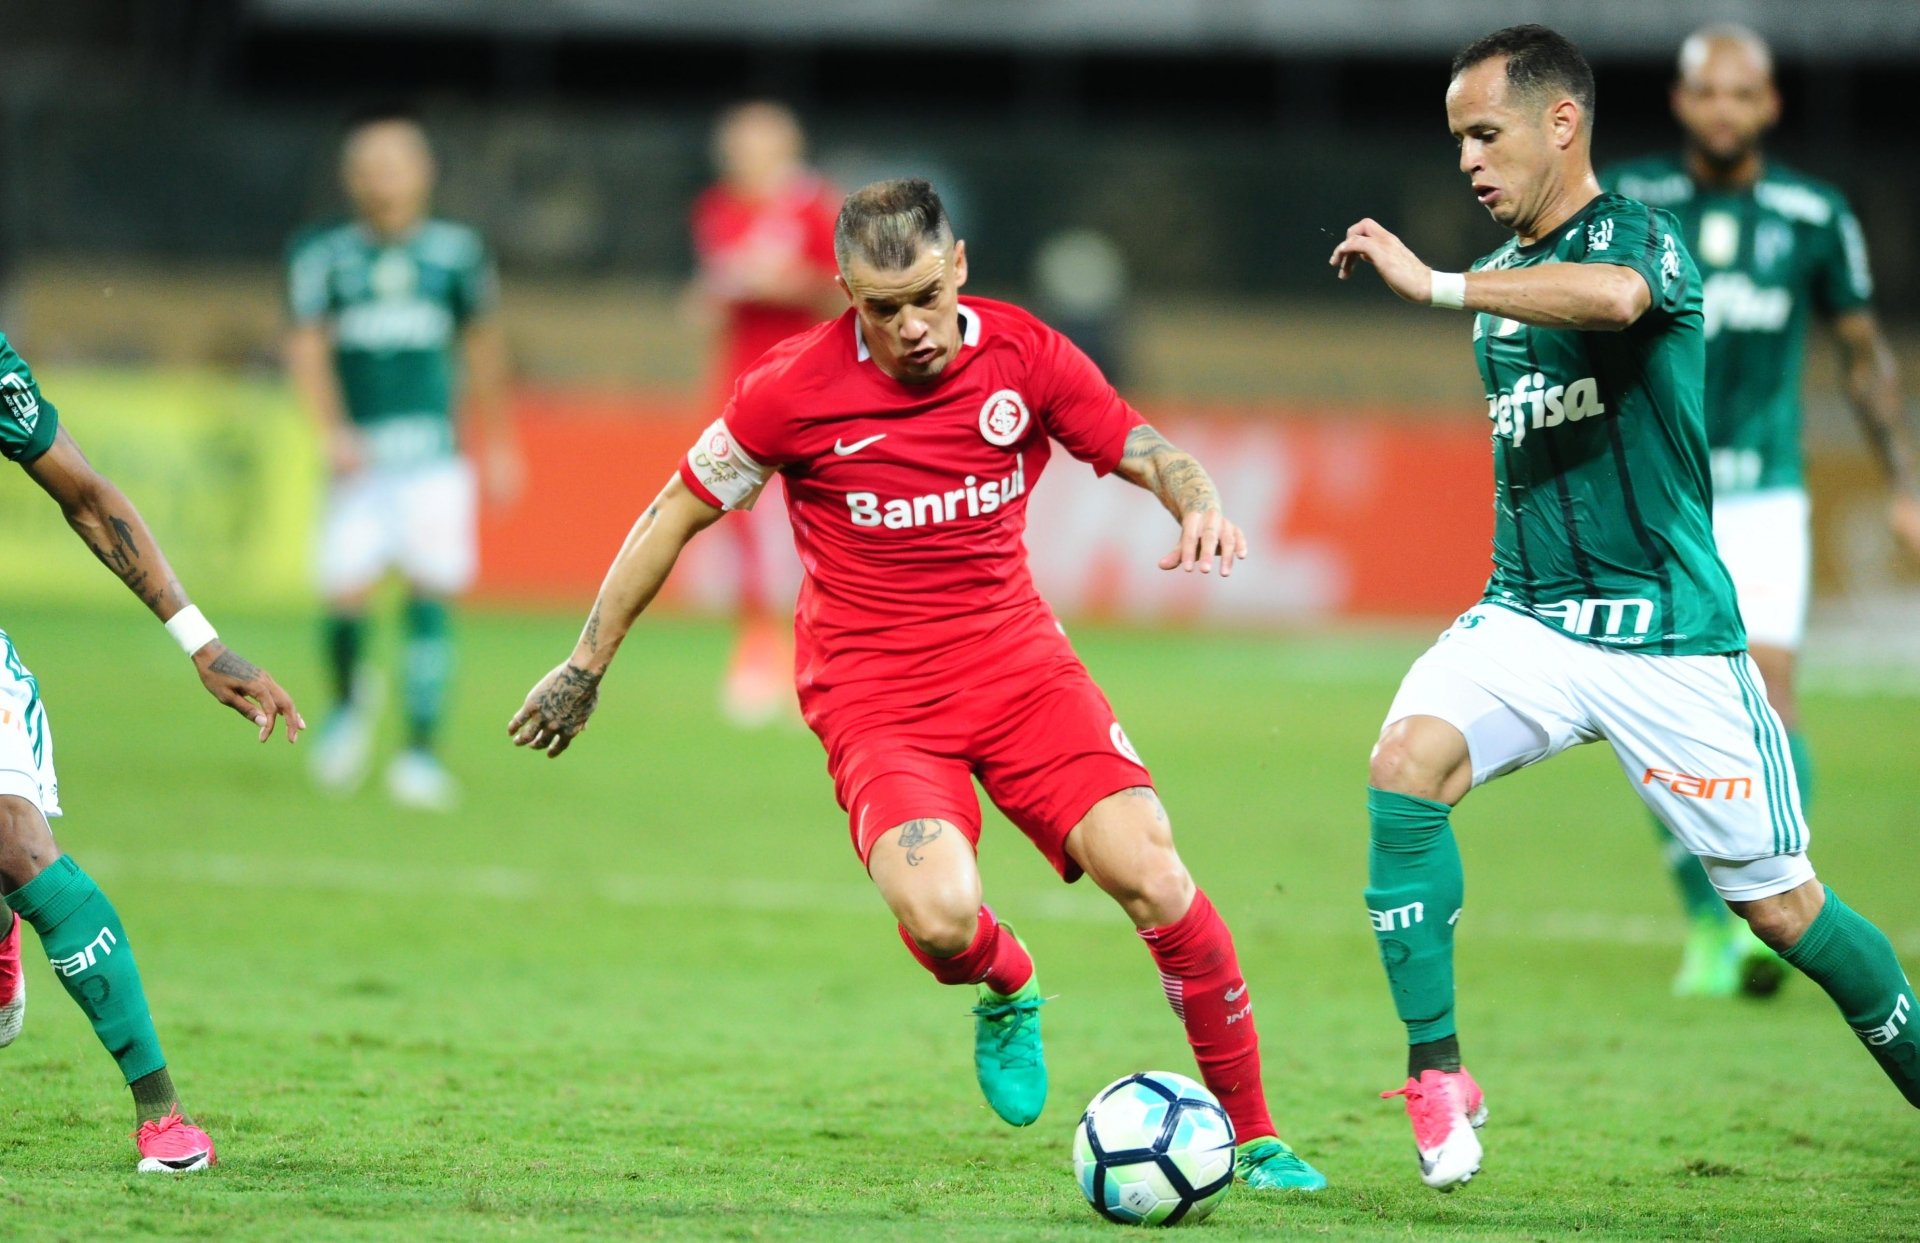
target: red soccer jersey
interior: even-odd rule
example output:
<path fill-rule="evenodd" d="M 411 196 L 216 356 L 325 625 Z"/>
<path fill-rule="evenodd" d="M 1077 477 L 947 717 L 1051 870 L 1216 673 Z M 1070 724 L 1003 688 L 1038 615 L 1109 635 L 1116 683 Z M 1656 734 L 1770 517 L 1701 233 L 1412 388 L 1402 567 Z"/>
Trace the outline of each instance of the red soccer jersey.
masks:
<path fill-rule="evenodd" d="M 998 676 L 1061 650 L 1059 633 L 1029 574 L 1023 543 L 1027 495 L 1046 467 L 1053 439 L 1104 475 L 1118 465 L 1129 431 L 1144 421 L 1071 341 L 1017 306 L 977 298 L 961 302 L 962 345 L 934 383 L 908 384 L 889 377 L 868 356 L 852 310 L 780 345 L 741 379 L 722 415 L 683 460 L 680 473 L 690 488 L 716 507 L 748 508 L 771 473 L 781 474 L 804 577 L 795 617 L 799 687 L 810 718 L 839 694 L 925 702 L 983 675 Z"/>
<path fill-rule="evenodd" d="M 769 201 L 747 199 L 722 182 L 709 188 L 695 200 L 691 222 L 695 255 L 725 303 L 723 357 L 725 386 L 729 387 L 772 346 L 821 322 L 815 309 L 759 303 L 728 295 L 725 272 L 738 264 L 801 265 L 829 278 L 837 271 L 833 243 L 834 226 L 840 203 L 840 194 L 820 176 L 807 174 L 795 179 L 782 194 Z"/>

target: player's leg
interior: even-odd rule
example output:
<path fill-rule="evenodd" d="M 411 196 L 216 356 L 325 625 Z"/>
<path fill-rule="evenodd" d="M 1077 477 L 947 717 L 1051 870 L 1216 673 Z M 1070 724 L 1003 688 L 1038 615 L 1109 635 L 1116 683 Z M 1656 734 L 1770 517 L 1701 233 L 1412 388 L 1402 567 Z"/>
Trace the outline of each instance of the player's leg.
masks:
<path fill-rule="evenodd" d="M 38 804 L 16 794 L 0 794 L 0 882 L 8 907 L 35 930 L 64 988 L 90 1021 L 98 1039 L 114 1059 L 131 1090 L 137 1117 L 141 1172 L 187 1172 L 212 1166 L 216 1158 L 211 1138 L 181 1115 L 178 1097 L 171 1080 L 149 1010 L 131 945 L 112 902 L 71 858 L 60 853 Z"/>
<path fill-rule="evenodd" d="M 792 660 L 783 629 L 772 606 L 769 512 L 740 512 L 725 526 L 733 541 L 737 573 L 736 638 L 721 692 L 721 709 L 728 720 L 744 729 L 763 726 L 777 720 L 790 703 L 792 694 Z"/>
<path fill-rule="evenodd" d="M 461 458 L 407 472 L 395 485 L 401 572 L 409 590 L 403 609 L 401 669 L 406 744 L 387 769 L 388 790 L 397 803 L 422 810 L 447 811 L 458 805 L 459 785 L 440 760 L 437 747 L 455 664 L 451 617 L 452 599 L 470 585 L 477 565 L 476 490 L 471 467 Z"/>
<path fill-rule="evenodd" d="M 1369 761 L 1369 843 L 1366 903 L 1398 1016 L 1405 1026 L 1408 1043 L 1407 1080 L 1390 1094 L 1404 1097 L 1420 1158 L 1423 1182 L 1445 1192 L 1470 1179 L 1479 1169 L 1483 1147 L 1475 1132 L 1487 1118 L 1482 1091 L 1462 1063 L 1456 1022 L 1453 941 L 1464 903 L 1464 874 L 1449 816 L 1473 786 L 1591 739 L 1563 684 L 1567 669 L 1582 655 L 1577 646 L 1540 623 L 1496 606 L 1482 606 L 1464 614 L 1410 670 L 1401 685 Z"/>
<path fill-rule="evenodd" d="M 1701 859 L 1714 886 L 1761 940 L 1826 991 L 1908 1101 L 1920 1107 L 1920 1046 L 1912 1026 L 1916 997 L 1885 935 L 1816 880 L 1806 852 L 1810 834 L 1801 810 L 1784 729 L 1765 699 L 1751 661 L 1735 657 L 1650 657 L 1619 665 L 1622 683 L 1607 692 L 1612 702 L 1596 709 L 1618 757 L 1643 799 Z"/>
<path fill-rule="evenodd" d="M 318 530 L 316 568 L 324 610 L 321 630 L 323 663 L 328 672 L 334 700 L 313 741 L 308 763 L 313 780 L 326 792 L 342 796 L 354 792 L 364 780 L 369 766 L 374 731 L 381 705 L 381 686 L 364 665 L 370 593 L 393 559 L 389 536 L 382 518 L 382 481 L 371 472 L 361 472 L 330 484 Z"/>
<path fill-rule="evenodd" d="M 1183 1025 L 1203 1081 L 1220 1100 L 1232 1122 L 1237 1144 L 1236 1171 L 1250 1186 L 1314 1191 L 1326 1187 L 1326 1179 L 1279 1139 L 1265 1096 L 1253 1004 L 1229 929 L 1205 893 L 1197 888 L 1175 848 L 1169 819 L 1152 787 L 1138 784 L 1101 798 L 1066 835 L 1064 854 L 1126 911 L 1152 956 L 1167 1000 Z"/>

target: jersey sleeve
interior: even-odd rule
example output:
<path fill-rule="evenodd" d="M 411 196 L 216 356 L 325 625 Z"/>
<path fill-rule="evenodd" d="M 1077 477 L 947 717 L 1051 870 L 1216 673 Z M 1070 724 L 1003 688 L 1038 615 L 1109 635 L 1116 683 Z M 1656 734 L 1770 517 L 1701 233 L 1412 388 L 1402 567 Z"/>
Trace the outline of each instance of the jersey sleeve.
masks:
<path fill-rule="evenodd" d="M 1868 255 L 1863 232 L 1856 217 L 1847 204 L 1836 196 L 1832 221 L 1825 231 L 1827 243 L 1813 270 L 1813 292 L 1816 304 L 1824 314 L 1834 317 L 1870 305 L 1873 289 Z"/>
<path fill-rule="evenodd" d="M 1091 464 L 1099 475 L 1108 474 L 1119 464 L 1129 432 L 1147 421 L 1122 398 L 1086 354 L 1061 332 L 1042 325 L 1035 364 L 1038 414 L 1048 433 L 1077 459 Z"/>
<path fill-rule="evenodd" d="M 1678 312 L 1685 305 L 1693 282 L 1692 269 L 1682 242 L 1682 232 L 1671 215 L 1633 199 L 1616 196 L 1587 219 L 1571 260 L 1582 263 L 1610 264 L 1635 270 L 1645 280 L 1651 295 L 1651 310 L 1664 316 Z"/>
<path fill-rule="evenodd" d="M 315 323 L 324 318 L 333 310 L 330 275 L 331 263 L 330 248 L 323 239 L 309 233 L 294 239 L 289 246 L 286 296 L 288 313 L 293 323 L 303 325 Z"/>
<path fill-rule="evenodd" d="M 13 349 L 4 336 L 0 336 L 0 457 L 26 465 L 37 459 L 52 446 L 58 430 L 58 415 L 54 405 L 43 397 L 27 364 Z"/>
<path fill-rule="evenodd" d="M 685 485 L 705 502 L 723 510 L 750 510 L 771 476 L 792 456 L 781 433 L 786 421 L 768 404 L 759 385 L 749 383 L 757 377 L 751 371 L 739 381 L 721 417 L 707 427 L 683 457 L 678 472 Z"/>
<path fill-rule="evenodd" d="M 491 314 L 497 308 L 499 283 L 496 263 L 483 238 L 476 231 L 469 234 L 470 243 L 459 265 L 455 270 L 452 288 L 452 308 L 456 323 L 463 325 Z"/>

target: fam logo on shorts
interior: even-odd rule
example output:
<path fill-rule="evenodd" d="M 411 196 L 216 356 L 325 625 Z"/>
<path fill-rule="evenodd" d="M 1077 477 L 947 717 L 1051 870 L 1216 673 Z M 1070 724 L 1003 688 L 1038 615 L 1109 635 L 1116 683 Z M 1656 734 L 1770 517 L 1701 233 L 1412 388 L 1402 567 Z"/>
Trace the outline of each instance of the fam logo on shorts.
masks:
<path fill-rule="evenodd" d="M 979 424 L 981 433 L 987 442 L 999 447 L 1009 447 L 1016 443 L 1027 430 L 1030 420 L 1029 410 L 1019 392 L 1012 389 L 1003 389 L 995 392 L 987 398 L 980 411 Z"/>
<path fill-rule="evenodd" d="M 1111 723 L 1110 732 L 1110 741 L 1117 751 L 1131 761 L 1144 767 L 1144 763 L 1127 736 L 1119 721 Z"/>
<path fill-rule="evenodd" d="M 1703 777 L 1659 768 L 1646 768 L 1642 780 L 1643 785 L 1659 784 L 1681 797 L 1705 800 L 1752 799 L 1753 779 L 1747 776 L 1729 777 Z"/>

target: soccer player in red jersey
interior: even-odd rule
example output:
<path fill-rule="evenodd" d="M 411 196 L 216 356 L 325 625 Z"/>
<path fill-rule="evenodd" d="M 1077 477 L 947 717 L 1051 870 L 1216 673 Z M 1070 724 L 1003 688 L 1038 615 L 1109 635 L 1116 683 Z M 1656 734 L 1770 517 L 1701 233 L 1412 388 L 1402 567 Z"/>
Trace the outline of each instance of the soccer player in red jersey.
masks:
<path fill-rule="evenodd" d="M 1183 866 L 1149 774 L 1031 580 L 1022 545 L 1027 499 L 1057 441 L 1076 458 L 1152 492 L 1180 521 L 1179 542 L 1160 567 L 1226 575 L 1247 549 L 1204 469 L 1151 428 L 1065 337 L 1008 303 L 959 298 L 968 260 L 931 185 L 921 179 L 878 182 L 847 197 L 836 223 L 837 264 L 849 311 L 779 345 L 751 370 L 625 541 L 570 657 L 537 684 L 508 726 L 515 743 L 559 755 L 588 723 L 603 675 L 629 628 L 660 588 L 684 544 L 727 511 L 750 507 L 771 475 L 782 476 L 805 577 L 796 613 L 797 677 L 802 714 L 821 739 L 857 852 L 896 918 L 907 949 L 941 983 L 977 985 L 975 1068 L 988 1102 L 1005 1121 L 1024 1126 L 1039 1116 L 1048 1088 L 1037 1014 L 1042 1000 L 1028 951 L 984 904 L 974 851 L 981 821 L 973 779 L 1069 882 L 1086 873 L 1128 913 L 1153 958 L 1207 1084 L 1224 1104 L 1238 1135 L 1237 1173 L 1252 1186 L 1318 1190 L 1326 1179 L 1278 1139 L 1264 1099 L 1253 1013 L 1227 926 Z"/>
<path fill-rule="evenodd" d="M 721 178 L 696 199 L 690 219 L 698 269 L 688 297 L 697 318 L 718 330 L 717 389 L 722 398 L 771 347 L 837 313 L 841 300 L 835 285 L 833 230 L 841 196 L 825 179 L 804 165 L 804 135 L 792 111 L 777 103 L 758 101 L 739 105 L 722 114 L 714 130 L 713 159 Z M 771 602 L 771 570 L 764 551 L 778 535 L 765 518 L 729 522 L 737 560 L 739 634 L 720 700 L 728 717 L 740 725 L 763 725 L 791 707 L 790 651 Z"/>

